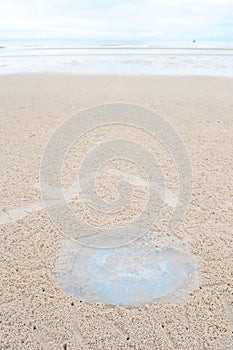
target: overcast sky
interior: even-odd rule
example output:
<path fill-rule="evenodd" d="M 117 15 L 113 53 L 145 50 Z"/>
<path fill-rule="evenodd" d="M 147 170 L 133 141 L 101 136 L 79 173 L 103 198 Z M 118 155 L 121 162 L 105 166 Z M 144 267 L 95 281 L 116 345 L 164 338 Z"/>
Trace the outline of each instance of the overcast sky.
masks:
<path fill-rule="evenodd" d="M 114 0 L 0 0 L 0 39 L 13 39 L 28 38 L 32 39 L 39 38 L 74 38 L 86 40 L 92 39 L 97 42 L 101 40 L 120 41 L 124 42 L 137 41 L 143 43 L 152 43 L 158 40 L 191 40 L 195 38 L 199 40 L 233 40 L 233 0 Z"/>

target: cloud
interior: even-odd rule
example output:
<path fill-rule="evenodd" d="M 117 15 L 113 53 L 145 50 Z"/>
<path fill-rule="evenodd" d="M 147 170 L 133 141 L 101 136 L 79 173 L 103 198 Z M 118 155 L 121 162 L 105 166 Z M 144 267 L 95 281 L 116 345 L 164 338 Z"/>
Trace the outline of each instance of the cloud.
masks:
<path fill-rule="evenodd" d="M 0 38 L 4 39 L 11 38 L 71 38 L 84 39 L 92 38 L 96 40 L 100 39 L 125 40 L 131 40 L 148 43 L 158 40 L 190 40 L 194 37 L 200 40 L 207 39 L 216 40 L 229 39 L 233 34 L 233 26 L 232 22 L 233 4 L 232 0 L 182 0 L 85 0 L 43 0 L 37 1 L 21 0 L 9 0 L 0 4 Z"/>

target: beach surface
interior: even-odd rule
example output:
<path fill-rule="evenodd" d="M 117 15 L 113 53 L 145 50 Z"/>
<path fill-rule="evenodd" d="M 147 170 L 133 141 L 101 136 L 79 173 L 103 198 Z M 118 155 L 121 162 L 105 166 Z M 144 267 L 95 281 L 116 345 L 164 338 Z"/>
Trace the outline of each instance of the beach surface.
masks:
<path fill-rule="evenodd" d="M 0 297 L 0 350 L 30 349 L 59 350 L 96 349 L 201 350 L 231 350 L 233 345 L 233 238 L 232 234 L 233 184 L 233 104 L 232 99 L 233 79 L 225 77 L 194 77 L 100 76 L 86 76 L 59 74 L 21 74 L 0 76 L 1 164 L 1 200 L 0 223 L 1 237 L 0 278 L 1 282 Z M 168 120 L 181 136 L 190 155 L 193 171 L 193 187 L 192 198 L 183 221 L 173 233 L 176 238 L 188 244 L 190 252 L 198 259 L 199 285 L 186 299 L 177 303 L 156 302 L 151 305 L 130 307 L 122 306 L 107 306 L 101 303 L 88 303 L 64 292 L 55 275 L 55 270 L 60 250 L 67 240 L 52 223 L 42 204 L 41 194 L 38 187 L 41 158 L 46 145 L 52 134 L 61 123 L 82 109 L 102 103 L 122 102 L 135 104 L 150 108 Z M 72 184 L 80 161 L 88 146 L 99 140 L 95 133 L 89 133 L 79 144 L 64 170 L 64 182 L 67 187 Z M 102 194 L 111 197 L 113 190 L 110 183 Z M 177 187 L 172 177 L 168 181 L 171 191 Z M 164 165 L 169 178 L 170 163 L 165 158 Z M 164 218 L 156 228 L 163 231 Z M 101 216 L 103 227 L 108 220 Z M 113 130 L 112 137 L 116 136 L 119 131 Z M 148 143 L 145 135 L 140 141 Z M 138 199 L 143 198 L 143 194 L 138 193 Z M 101 134 L 106 137 L 108 130 Z"/>

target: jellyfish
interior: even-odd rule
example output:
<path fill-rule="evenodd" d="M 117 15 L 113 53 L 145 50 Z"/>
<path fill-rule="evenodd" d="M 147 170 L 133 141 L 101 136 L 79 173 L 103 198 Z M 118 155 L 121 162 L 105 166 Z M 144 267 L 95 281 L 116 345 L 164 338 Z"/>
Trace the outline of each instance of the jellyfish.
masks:
<path fill-rule="evenodd" d="M 152 231 L 150 240 L 147 236 L 122 246 L 100 248 L 90 245 L 98 239 L 100 243 L 102 239 L 106 242 L 106 235 L 100 233 L 91 239 L 88 237 L 82 239 L 82 244 L 68 240 L 60 253 L 56 268 L 56 275 L 58 280 L 66 293 L 71 294 L 80 299 L 95 303 L 103 303 L 109 305 L 116 305 L 135 306 L 150 304 L 159 301 L 177 302 L 186 299 L 190 291 L 197 287 L 198 282 L 197 261 L 186 251 L 173 242 L 159 249 L 155 247 L 153 238 L 156 233 Z M 160 240 L 164 240 L 165 235 L 161 235 Z"/>

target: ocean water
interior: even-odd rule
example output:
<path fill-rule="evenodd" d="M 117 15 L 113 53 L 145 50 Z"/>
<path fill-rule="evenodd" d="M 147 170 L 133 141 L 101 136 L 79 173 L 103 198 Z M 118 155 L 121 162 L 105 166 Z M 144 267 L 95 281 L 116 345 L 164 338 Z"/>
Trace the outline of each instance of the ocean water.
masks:
<path fill-rule="evenodd" d="M 74 40 L 40 40 L 32 41 L 28 40 L 26 41 L 4 41 L 0 42 L 0 74 L 25 73 L 37 72 L 39 73 L 54 72 L 102 75 L 203 75 L 226 76 L 233 76 L 233 42 L 160 42 L 152 46 L 115 45 L 89 46 L 81 44 Z"/>

